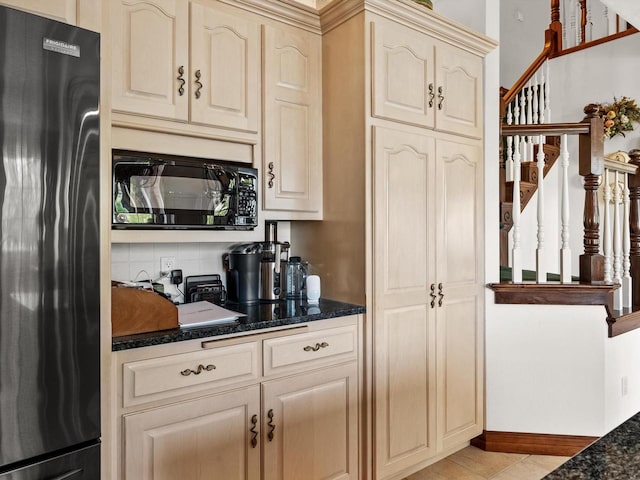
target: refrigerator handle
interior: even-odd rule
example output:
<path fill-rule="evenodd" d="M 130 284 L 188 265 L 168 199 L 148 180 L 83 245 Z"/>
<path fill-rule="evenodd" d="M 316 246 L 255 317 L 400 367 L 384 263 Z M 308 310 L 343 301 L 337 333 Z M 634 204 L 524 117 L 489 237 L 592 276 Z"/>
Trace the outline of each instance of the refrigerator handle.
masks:
<path fill-rule="evenodd" d="M 76 469 L 71 471 L 70 471 L 58 476 L 54 477 L 53 477 L 49 480 L 64 480 L 71 479 L 77 475 L 83 472 L 83 469 Z"/>

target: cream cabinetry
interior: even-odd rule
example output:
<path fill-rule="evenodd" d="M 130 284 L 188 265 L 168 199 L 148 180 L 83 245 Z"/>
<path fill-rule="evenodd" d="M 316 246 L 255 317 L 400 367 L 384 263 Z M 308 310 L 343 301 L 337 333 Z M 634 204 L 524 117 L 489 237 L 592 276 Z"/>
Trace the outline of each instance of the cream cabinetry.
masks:
<path fill-rule="evenodd" d="M 482 136 L 482 83 L 483 67 L 482 58 L 441 41 L 434 37 L 380 17 L 372 24 L 373 58 L 372 74 L 373 102 L 372 114 L 378 117 L 478 138 Z"/>
<path fill-rule="evenodd" d="M 264 206 L 265 210 L 307 212 L 317 215 L 304 218 L 319 219 L 322 213 L 322 155 L 321 36 L 283 25 L 277 27 L 265 26 L 264 39 L 264 77 L 265 85 L 264 114 L 265 118 L 264 131 Z"/>
<path fill-rule="evenodd" d="M 333 279 L 323 290 L 334 299 L 367 303 L 367 373 L 370 377 L 370 448 L 367 464 L 373 480 L 395 480 L 404 478 L 457 449 L 482 432 L 484 419 L 484 355 L 483 162 L 483 56 L 496 46 L 493 42 L 409 1 L 362 0 L 336 3 L 322 11 L 323 41 L 324 222 L 291 225 L 291 240 L 297 251 L 316 266 L 321 277 Z"/>
<path fill-rule="evenodd" d="M 191 3 L 187 0 L 155 0 L 148 2 L 129 0 L 117 0 L 112 3 L 113 54 L 112 107 L 114 111 L 257 133 L 259 120 L 260 58 L 260 25 L 250 18 L 214 2 L 207 4 Z"/>
<path fill-rule="evenodd" d="M 359 416 L 358 331 L 360 317 L 353 316 L 313 323 L 293 330 L 267 333 L 244 339 L 192 341 L 120 352 L 115 357 L 119 377 L 120 459 L 117 468 L 123 480 L 171 480 L 177 478 L 196 480 L 206 471 L 218 478 L 245 480 L 358 479 Z"/>
<path fill-rule="evenodd" d="M 41 0 L 2 0 L 0 4 L 32 13 L 70 24 L 75 25 L 77 16 L 77 0 L 49 0 L 45 1 Z"/>

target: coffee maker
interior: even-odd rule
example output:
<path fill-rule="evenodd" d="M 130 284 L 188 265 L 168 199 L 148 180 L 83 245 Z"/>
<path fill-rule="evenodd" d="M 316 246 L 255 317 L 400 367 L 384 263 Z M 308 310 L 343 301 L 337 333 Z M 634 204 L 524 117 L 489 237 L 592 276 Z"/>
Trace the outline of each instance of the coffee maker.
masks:
<path fill-rule="evenodd" d="M 250 304 L 259 302 L 260 261 L 261 259 L 260 244 L 245 244 L 235 246 L 230 253 L 225 254 L 223 260 L 227 275 L 227 300 L 232 303 Z"/>
<path fill-rule="evenodd" d="M 265 241 L 260 244 L 261 257 L 260 264 L 260 276 L 259 297 L 260 301 L 267 302 L 274 302 L 279 300 L 282 292 L 283 282 L 284 267 L 287 263 L 290 245 L 288 242 L 278 242 L 277 237 L 277 222 L 268 220 L 265 224 Z"/>

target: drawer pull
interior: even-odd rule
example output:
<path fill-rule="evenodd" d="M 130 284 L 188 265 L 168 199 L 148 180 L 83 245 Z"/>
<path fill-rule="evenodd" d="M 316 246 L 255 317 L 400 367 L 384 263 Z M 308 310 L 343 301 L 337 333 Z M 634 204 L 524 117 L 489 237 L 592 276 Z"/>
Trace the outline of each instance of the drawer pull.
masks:
<path fill-rule="evenodd" d="M 321 348 L 325 348 L 329 346 L 330 345 L 326 342 L 321 342 L 323 343 L 316 343 L 316 345 L 314 346 L 306 346 L 302 349 L 305 351 L 315 351 L 313 352 L 320 350 Z"/>
<path fill-rule="evenodd" d="M 273 409 L 270 409 L 267 414 L 268 420 L 267 424 L 269 427 L 269 431 L 267 435 L 269 442 L 273 441 L 274 436 L 274 432 L 276 427 L 273 421 L 274 416 Z"/>
<path fill-rule="evenodd" d="M 197 370 L 187 369 L 184 370 L 179 373 L 184 376 L 188 376 L 192 374 L 197 375 L 198 375 L 204 371 L 211 371 L 216 369 L 216 366 L 212 364 L 205 366 L 201 364 L 197 366 Z"/>
<path fill-rule="evenodd" d="M 251 422 L 252 426 L 250 430 L 252 434 L 251 443 L 252 448 L 256 448 L 258 442 L 257 439 L 259 433 L 256 429 L 256 426 L 258 421 L 258 417 L 257 415 L 253 415 L 251 419 Z"/>

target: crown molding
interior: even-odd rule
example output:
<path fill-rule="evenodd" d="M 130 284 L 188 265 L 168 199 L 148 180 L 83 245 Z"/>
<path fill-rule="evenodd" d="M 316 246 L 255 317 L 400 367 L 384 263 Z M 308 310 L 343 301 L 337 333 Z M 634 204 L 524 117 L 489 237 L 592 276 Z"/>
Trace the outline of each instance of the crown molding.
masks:
<path fill-rule="evenodd" d="M 498 43 L 494 39 L 474 31 L 431 10 L 410 0 L 336 0 L 320 10 L 320 16 L 323 34 L 329 31 L 364 11 L 373 13 L 435 37 L 442 41 L 449 43 L 480 56 L 484 56 L 496 47 Z"/>
<path fill-rule="evenodd" d="M 320 34 L 321 32 L 319 15 L 316 9 L 299 3 L 292 0 L 217 0 L 220 2 L 238 8 L 253 12 L 265 17 L 306 30 L 313 33 Z"/>

